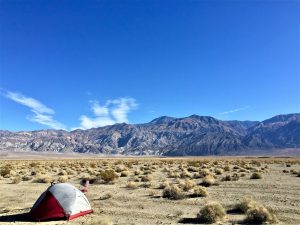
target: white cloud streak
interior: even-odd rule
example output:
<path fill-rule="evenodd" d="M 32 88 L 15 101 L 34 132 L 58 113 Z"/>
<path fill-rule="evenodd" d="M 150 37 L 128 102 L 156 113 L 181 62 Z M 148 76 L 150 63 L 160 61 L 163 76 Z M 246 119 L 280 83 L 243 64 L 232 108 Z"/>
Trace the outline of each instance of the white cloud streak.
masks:
<path fill-rule="evenodd" d="M 248 106 L 243 107 L 234 109 L 227 111 L 219 113 L 220 115 L 224 115 L 233 113 L 245 110 L 250 108 L 251 106 L 248 105 Z"/>
<path fill-rule="evenodd" d="M 91 109 L 93 113 L 93 117 L 89 117 L 85 115 L 80 116 L 80 127 L 74 128 L 72 129 L 87 129 L 105 126 L 110 125 L 117 123 L 124 123 L 122 122 L 128 123 L 128 113 L 137 108 L 137 104 L 135 99 L 133 98 L 117 98 L 119 99 L 108 100 L 104 105 L 100 105 L 97 101 L 92 102 Z"/>
<path fill-rule="evenodd" d="M 42 124 L 54 129 L 66 129 L 65 125 L 53 119 L 53 115 L 56 114 L 54 110 L 46 106 L 37 100 L 33 98 L 24 96 L 24 95 L 19 93 L 7 91 L 4 94 L 5 97 L 9 99 L 27 107 L 32 111 L 33 115 L 27 116 L 28 120 Z"/>

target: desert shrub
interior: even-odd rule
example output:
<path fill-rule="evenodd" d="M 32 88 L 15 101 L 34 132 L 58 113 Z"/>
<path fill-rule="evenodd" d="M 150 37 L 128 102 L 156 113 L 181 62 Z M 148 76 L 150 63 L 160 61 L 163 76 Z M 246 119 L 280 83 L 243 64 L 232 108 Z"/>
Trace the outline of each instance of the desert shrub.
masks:
<path fill-rule="evenodd" d="M 3 167 L 1 167 L 0 171 L 0 175 L 4 177 L 6 177 L 10 175 L 13 168 L 12 167 L 10 164 L 8 164 Z"/>
<path fill-rule="evenodd" d="M 180 176 L 180 174 L 178 172 L 170 171 L 168 175 L 169 178 L 179 178 Z"/>
<path fill-rule="evenodd" d="M 140 187 L 146 188 L 150 188 L 152 184 L 149 182 L 145 182 L 141 184 Z"/>
<path fill-rule="evenodd" d="M 235 181 L 239 180 L 239 176 L 240 177 L 237 173 L 234 173 L 232 176 L 232 180 Z"/>
<path fill-rule="evenodd" d="M 17 176 L 13 178 L 12 182 L 13 184 L 17 184 L 21 182 L 21 177 L 19 176 Z"/>
<path fill-rule="evenodd" d="M 30 176 L 23 176 L 22 179 L 23 181 L 27 181 L 32 180 L 32 177 Z"/>
<path fill-rule="evenodd" d="M 189 166 L 187 169 L 187 171 L 192 172 L 197 172 L 198 170 L 198 168 L 193 166 Z"/>
<path fill-rule="evenodd" d="M 141 173 L 141 171 L 139 170 L 135 170 L 134 173 L 136 175 L 140 175 Z"/>
<path fill-rule="evenodd" d="M 196 183 L 194 181 L 187 179 L 182 183 L 181 182 L 181 186 L 184 191 L 188 191 L 191 190 L 195 185 L 196 187 Z"/>
<path fill-rule="evenodd" d="M 225 216 L 226 216 L 225 209 L 218 203 L 211 203 L 203 207 L 197 215 L 197 219 L 198 217 L 201 222 L 209 223 L 213 223 L 224 220 Z"/>
<path fill-rule="evenodd" d="M 256 172 L 252 173 L 252 175 L 250 177 L 250 179 L 262 179 L 262 175 L 260 173 Z"/>
<path fill-rule="evenodd" d="M 75 171 L 71 169 L 67 169 L 67 171 L 66 169 L 67 175 L 74 175 L 75 173 Z M 91 173 L 90 170 L 89 172 Z"/>
<path fill-rule="evenodd" d="M 300 171 L 298 171 L 297 177 L 300 177 Z"/>
<path fill-rule="evenodd" d="M 141 179 L 142 182 L 148 182 L 152 180 L 154 178 L 150 175 L 144 175 L 146 176 L 142 176 Z"/>
<path fill-rule="evenodd" d="M 185 169 L 184 169 L 180 175 L 181 178 L 192 178 L 192 174 L 190 173 Z"/>
<path fill-rule="evenodd" d="M 234 209 L 240 211 L 244 213 L 246 213 L 249 209 L 257 207 L 260 204 L 258 203 L 251 198 L 246 198 L 241 201 L 242 202 L 237 203 L 234 207 Z"/>
<path fill-rule="evenodd" d="M 170 199 L 175 200 L 183 199 L 185 196 L 182 192 L 180 188 L 179 188 L 175 185 L 170 185 L 172 186 L 167 186 L 163 191 L 163 197 L 166 198 Z"/>
<path fill-rule="evenodd" d="M 217 168 L 216 167 L 215 172 L 217 175 L 221 175 L 223 172 L 223 170 L 219 168 Z"/>
<path fill-rule="evenodd" d="M 224 167 L 224 171 L 229 172 L 230 171 L 230 167 L 228 165 Z"/>
<path fill-rule="evenodd" d="M 118 174 L 119 173 L 125 170 L 126 169 L 122 166 L 118 166 L 115 170 Z"/>
<path fill-rule="evenodd" d="M 122 177 L 128 177 L 129 175 L 129 171 L 125 170 L 126 171 L 122 171 L 120 175 Z"/>
<path fill-rule="evenodd" d="M 207 169 L 202 169 L 199 173 L 200 177 L 204 177 L 208 175 L 211 175 L 209 170 Z"/>
<path fill-rule="evenodd" d="M 260 224 L 268 222 L 269 223 L 273 223 L 277 221 L 277 219 L 275 215 L 266 208 L 263 206 L 257 206 L 253 208 L 250 208 L 246 213 L 246 222 L 254 223 L 256 224 Z"/>
<path fill-rule="evenodd" d="M 170 183 L 165 181 L 165 182 L 160 183 L 158 187 L 158 189 L 163 189 L 167 187 L 168 186 L 170 186 Z"/>
<path fill-rule="evenodd" d="M 118 176 L 114 171 L 115 170 L 107 170 L 100 172 L 100 176 L 102 180 L 106 183 L 113 183 L 115 180 L 116 178 L 117 180 Z"/>
<path fill-rule="evenodd" d="M 59 176 L 57 180 L 58 182 L 62 183 L 66 183 L 68 179 L 68 177 L 66 176 Z"/>
<path fill-rule="evenodd" d="M 28 165 L 31 167 L 37 167 L 41 164 L 37 162 L 36 162 L 32 162 Z"/>
<path fill-rule="evenodd" d="M 215 178 L 210 174 L 206 175 L 202 180 L 201 186 L 202 185 L 203 186 L 207 186 L 205 187 L 211 186 L 215 184 Z"/>
<path fill-rule="evenodd" d="M 53 181 L 53 179 L 48 175 L 42 175 L 38 177 L 33 181 L 36 183 L 49 183 Z"/>
<path fill-rule="evenodd" d="M 208 193 L 205 187 L 199 186 L 197 186 L 193 188 L 193 192 L 191 196 L 192 197 L 204 197 L 208 196 Z"/>
<path fill-rule="evenodd" d="M 138 187 L 137 183 L 132 181 L 129 181 L 128 183 L 127 181 L 126 188 L 130 189 L 134 189 Z"/>
<path fill-rule="evenodd" d="M 224 176 L 221 180 L 222 181 L 231 181 L 231 176 L 229 175 Z"/>
<path fill-rule="evenodd" d="M 67 171 L 63 170 L 62 170 L 57 174 L 60 175 L 67 175 L 68 174 Z"/>
<path fill-rule="evenodd" d="M 94 162 L 91 162 L 90 165 L 91 168 L 96 168 L 97 166 L 98 165 Z"/>

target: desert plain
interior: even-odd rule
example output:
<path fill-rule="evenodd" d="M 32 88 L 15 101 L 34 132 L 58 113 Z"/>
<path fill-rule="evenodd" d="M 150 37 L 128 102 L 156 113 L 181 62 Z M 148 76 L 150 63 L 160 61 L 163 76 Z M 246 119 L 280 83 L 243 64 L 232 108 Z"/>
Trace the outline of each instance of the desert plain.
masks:
<path fill-rule="evenodd" d="M 264 224 L 300 224 L 300 158 L 296 157 L 185 157 L 181 158 L 135 157 L 101 157 L 77 158 L 59 156 L 61 157 L 45 157 L 33 159 L 1 157 L 0 164 L 0 224 L 37 224 L 28 218 L 27 214 L 37 199 L 49 186 L 51 182 L 68 182 L 81 189 L 80 181 L 87 178 L 90 183 L 86 196 L 95 212 L 70 221 L 60 220 L 42 222 L 38 224 L 110 225 L 143 225 L 166 224 Z M 219 212 L 203 210 L 204 207 L 213 204 L 218 205 Z M 208 215 L 208 219 L 215 216 L 215 221 L 208 221 L 206 213 L 215 215 Z"/>

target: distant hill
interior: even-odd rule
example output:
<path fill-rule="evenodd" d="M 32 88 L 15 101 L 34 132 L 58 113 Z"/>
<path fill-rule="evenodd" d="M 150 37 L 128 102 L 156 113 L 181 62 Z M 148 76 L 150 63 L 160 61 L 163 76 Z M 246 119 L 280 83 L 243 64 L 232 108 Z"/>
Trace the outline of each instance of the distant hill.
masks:
<path fill-rule="evenodd" d="M 48 152 L 68 152 L 91 153 L 117 154 L 130 155 L 158 155 L 171 156 L 194 155 L 218 155 L 263 154 L 276 152 L 276 154 L 282 152 L 286 153 L 286 149 L 300 149 L 300 113 L 279 115 L 263 121 L 223 121 L 212 117 L 193 115 L 182 118 L 176 118 L 164 116 L 155 119 L 148 123 L 142 124 L 118 124 L 85 130 L 77 130 L 70 132 L 59 130 L 45 130 L 25 132 L 20 132 L 0 131 L 0 151 L 25 151 Z"/>

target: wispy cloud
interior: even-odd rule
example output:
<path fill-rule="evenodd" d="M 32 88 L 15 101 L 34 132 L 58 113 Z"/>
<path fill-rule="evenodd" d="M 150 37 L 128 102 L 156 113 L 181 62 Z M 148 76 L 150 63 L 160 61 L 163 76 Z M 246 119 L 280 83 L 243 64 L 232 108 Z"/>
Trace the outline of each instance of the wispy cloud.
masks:
<path fill-rule="evenodd" d="M 234 109 L 227 111 L 219 113 L 220 115 L 224 115 L 233 113 L 245 110 L 250 108 L 251 106 L 248 105 L 248 106 L 243 107 Z"/>
<path fill-rule="evenodd" d="M 53 119 L 53 115 L 56 114 L 54 110 L 48 107 L 39 101 L 33 98 L 25 96 L 23 94 L 15 92 L 7 91 L 2 91 L 4 96 L 9 99 L 27 107 L 34 113 L 26 118 L 30 120 L 47 126 L 54 129 L 66 129 L 65 125 Z"/>
<path fill-rule="evenodd" d="M 93 112 L 93 116 L 89 117 L 85 115 L 80 116 L 80 127 L 72 128 L 75 129 L 88 129 L 98 127 L 115 124 L 116 123 L 121 123 L 123 122 L 128 123 L 128 113 L 137 108 L 137 104 L 135 99 L 133 98 L 117 98 L 119 99 L 108 100 L 104 105 L 100 105 L 97 101 L 93 101 L 91 107 L 91 111 Z"/>

